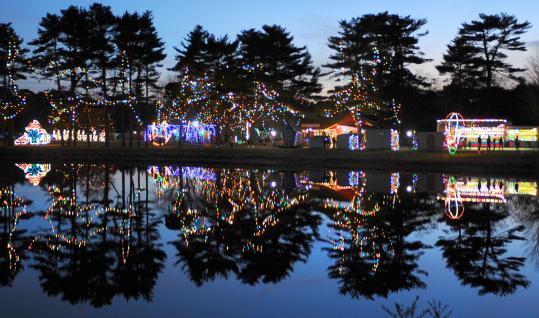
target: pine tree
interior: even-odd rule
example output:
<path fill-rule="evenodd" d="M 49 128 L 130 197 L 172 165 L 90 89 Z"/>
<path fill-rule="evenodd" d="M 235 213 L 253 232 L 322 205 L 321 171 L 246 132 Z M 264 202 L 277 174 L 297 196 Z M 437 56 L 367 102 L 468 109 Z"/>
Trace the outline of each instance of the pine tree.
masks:
<path fill-rule="evenodd" d="M 424 19 L 415 19 L 409 16 L 402 16 L 383 12 L 376 14 L 367 14 L 360 17 L 341 21 L 339 34 L 329 38 L 329 47 L 334 51 L 330 58 L 331 62 L 324 66 L 334 70 L 334 77 L 338 82 L 343 79 L 348 79 L 365 65 L 365 61 L 371 61 L 373 47 L 378 50 L 382 63 L 377 64 L 375 78 L 379 91 L 379 95 L 385 100 L 397 99 L 397 103 L 402 102 L 409 103 L 408 98 L 410 92 L 427 85 L 423 78 L 413 73 L 410 69 L 410 65 L 419 65 L 428 61 L 418 46 L 419 39 L 429 32 L 420 30 L 428 22 Z M 379 117 L 387 117 L 383 114 L 393 110 L 381 108 Z"/>
<path fill-rule="evenodd" d="M 475 65 L 482 73 L 481 80 L 486 88 L 492 88 L 495 84 L 496 75 L 512 80 L 519 81 L 521 80 L 516 74 L 525 70 L 515 67 L 507 62 L 507 53 L 511 51 L 526 51 L 525 43 L 521 41 L 520 36 L 526 32 L 532 25 L 528 22 L 519 22 L 515 16 L 502 13 L 493 15 L 480 14 L 478 20 L 463 24 L 459 31 L 459 36 L 463 38 L 467 43 L 467 45 L 474 48 L 475 57 L 472 61 Z"/>
<path fill-rule="evenodd" d="M 13 121 L 17 115 L 21 112 L 26 103 L 26 97 L 20 94 L 15 80 L 27 78 L 24 73 L 27 71 L 26 58 L 25 54 L 29 51 L 22 47 L 23 40 L 16 33 L 10 23 L 0 23 L 0 75 L 2 78 L 2 85 L 0 88 L 0 119 L 8 124 L 10 137 L 5 140 L 10 143 L 13 129 Z"/>
<path fill-rule="evenodd" d="M 240 43 L 239 53 L 241 65 L 251 67 L 248 72 L 244 74 L 248 81 L 257 81 L 278 92 L 282 102 L 295 107 L 300 108 L 311 100 L 316 98 L 322 88 L 319 82 L 320 69 L 315 67 L 310 54 L 305 46 L 299 47 L 294 44 L 294 39 L 286 29 L 278 25 L 264 25 L 261 30 L 250 29 L 241 32 L 238 36 Z M 249 86 L 249 82 L 244 85 Z"/>

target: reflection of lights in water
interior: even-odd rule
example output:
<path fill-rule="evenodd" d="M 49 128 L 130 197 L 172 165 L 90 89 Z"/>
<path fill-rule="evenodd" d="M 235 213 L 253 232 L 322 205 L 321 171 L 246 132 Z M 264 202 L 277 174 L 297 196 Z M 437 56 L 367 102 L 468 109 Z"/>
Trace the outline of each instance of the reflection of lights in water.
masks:
<path fill-rule="evenodd" d="M 447 182 L 446 189 L 445 210 L 445 214 L 452 220 L 458 220 L 463 216 L 464 212 L 464 207 L 461 196 L 458 186 L 457 181 L 452 176 Z"/>
<path fill-rule="evenodd" d="M 45 177 L 50 170 L 50 164 L 35 164 L 19 163 L 21 164 L 14 164 L 25 172 L 25 177 L 28 181 L 30 183 L 34 186 L 40 185 L 42 179 Z"/>
<path fill-rule="evenodd" d="M 20 259 L 20 257 L 17 253 L 16 247 L 14 241 L 14 237 L 17 232 L 17 228 L 20 218 L 27 213 L 26 208 L 25 200 L 15 194 L 15 192 L 8 188 L 3 188 L 5 189 L 0 189 L 0 208 L 2 209 L 14 211 L 14 217 L 7 216 L 5 220 L 7 223 L 8 219 L 11 224 L 8 238 L 6 246 L 8 254 L 8 259 L 9 269 L 12 273 L 16 272 Z"/>

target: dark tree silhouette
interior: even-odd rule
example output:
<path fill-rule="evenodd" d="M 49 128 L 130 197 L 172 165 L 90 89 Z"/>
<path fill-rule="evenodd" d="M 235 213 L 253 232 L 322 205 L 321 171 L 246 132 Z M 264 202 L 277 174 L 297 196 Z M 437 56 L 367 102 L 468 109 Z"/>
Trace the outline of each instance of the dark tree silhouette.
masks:
<path fill-rule="evenodd" d="M 344 70 L 345 74 L 351 75 L 354 71 L 358 70 L 364 61 L 371 59 L 373 46 L 378 49 L 383 63 L 378 66 L 378 78 L 384 97 L 403 99 L 404 91 L 409 88 L 425 85 L 424 80 L 410 70 L 409 66 L 421 64 L 429 61 L 420 50 L 418 46 L 419 39 L 428 33 L 420 29 L 428 22 L 424 19 L 415 19 L 409 16 L 402 16 L 384 12 L 376 14 L 368 14 L 349 20 L 341 20 L 339 34 L 329 38 L 329 47 L 333 51 L 330 57 L 331 62 L 324 66 L 337 71 Z"/>
<path fill-rule="evenodd" d="M 525 276 L 520 273 L 520 268 L 524 265 L 526 257 L 507 256 L 507 244 L 524 239 L 518 235 L 524 228 L 520 226 L 502 230 L 498 225 L 503 220 L 507 218 L 508 213 L 492 207 L 488 203 L 479 204 L 466 206 L 467 212 L 462 219 L 455 223 L 449 223 L 457 236 L 442 238 L 435 245 L 441 248 L 448 267 L 452 268 L 455 273 L 462 283 L 478 289 L 479 295 L 492 294 L 505 296 L 513 293 L 519 288 L 528 286 L 529 282 Z"/>
<path fill-rule="evenodd" d="M 496 79 L 501 77 L 513 80 L 520 80 L 515 74 L 523 71 L 523 69 L 516 68 L 507 61 L 507 52 L 512 51 L 526 51 L 525 43 L 521 41 L 520 36 L 526 32 L 532 25 L 528 22 L 519 22 L 515 16 L 503 13 L 494 15 L 480 14 L 478 20 L 474 20 L 469 23 L 464 23 L 459 31 L 459 35 L 467 42 L 469 46 L 474 48 L 477 54 L 475 55 L 476 59 L 472 60 L 483 75 L 480 78 L 483 84 L 486 88 L 490 88 L 495 85 Z"/>
<path fill-rule="evenodd" d="M 409 236 L 414 232 L 426 228 L 430 223 L 433 212 L 431 204 L 423 198 L 405 197 L 393 202 L 386 195 L 369 194 L 359 199 L 361 206 L 356 205 L 354 209 L 343 210 L 330 208 L 325 211 L 332 219 L 330 226 L 334 229 L 337 236 L 330 239 L 334 246 L 325 249 L 335 263 L 328 268 L 329 277 L 338 280 L 340 285 L 339 290 L 341 294 L 349 295 L 355 298 L 364 297 L 371 300 L 376 296 L 387 297 L 390 293 L 406 290 L 427 287 L 420 276 L 428 274 L 419 268 L 417 263 L 424 250 L 431 248 L 418 240 L 410 240 Z"/>
<path fill-rule="evenodd" d="M 278 25 L 264 25 L 261 30 L 250 29 L 241 32 L 238 36 L 240 42 L 239 51 L 239 61 L 241 65 L 253 67 L 249 72 L 245 72 L 248 82 L 258 81 L 263 83 L 272 89 L 279 92 L 281 100 L 285 103 L 300 109 L 305 106 L 321 92 L 322 88 L 319 82 L 320 69 L 314 67 L 312 59 L 306 47 L 297 47 L 294 43 L 294 39 L 286 29 Z"/>

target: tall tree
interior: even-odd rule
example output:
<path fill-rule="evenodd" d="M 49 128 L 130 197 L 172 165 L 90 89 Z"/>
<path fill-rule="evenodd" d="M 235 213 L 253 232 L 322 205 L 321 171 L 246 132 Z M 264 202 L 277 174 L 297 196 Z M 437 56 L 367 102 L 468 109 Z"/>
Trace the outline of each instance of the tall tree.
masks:
<path fill-rule="evenodd" d="M 521 41 L 520 36 L 526 32 L 532 25 L 528 22 L 519 22 L 515 16 L 502 13 L 493 15 L 480 14 L 478 20 L 474 20 L 469 23 L 463 23 L 459 31 L 459 36 L 465 39 L 469 46 L 474 47 L 477 53 L 474 61 L 476 65 L 482 72 L 481 80 L 486 88 L 490 88 L 495 85 L 496 76 L 507 78 L 513 80 L 521 80 L 515 75 L 524 70 L 515 67 L 507 61 L 507 53 L 510 51 L 526 51 L 525 43 Z"/>
<path fill-rule="evenodd" d="M 201 25 L 197 25 L 188 35 L 181 44 L 181 47 L 173 47 L 177 53 L 175 58 L 177 62 L 174 67 L 169 70 L 180 72 L 178 76 L 179 78 L 183 77 L 184 71 L 185 69 L 189 69 L 190 74 L 197 77 L 203 77 L 205 73 L 204 57 L 206 50 L 206 44 L 209 34 Z"/>
<path fill-rule="evenodd" d="M 95 3 L 89 7 L 89 16 L 91 23 L 92 33 L 91 40 L 93 67 L 93 72 L 97 74 L 96 79 L 101 89 L 101 97 L 107 104 L 109 95 L 108 76 L 109 71 L 113 68 L 112 57 L 115 50 L 112 39 L 116 18 L 113 14 L 110 7 Z M 110 138 L 110 131 L 111 111 L 111 107 L 106 107 L 105 114 L 105 140 L 106 146 L 109 146 Z"/>
<path fill-rule="evenodd" d="M 449 74 L 452 86 L 460 89 L 465 88 L 475 88 L 478 84 L 478 77 L 481 75 L 476 66 L 479 62 L 477 55 L 479 52 L 478 48 L 471 45 L 470 44 L 465 37 L 459 36 L 452 40 L 451 44 L 447 45 L 447 52 L 443 56 L 443 62 L 436 66 L 436 68 L 442 75 Z"/>
<path fill-rule="evenodd" d="M 333 50 L 329 63 L 325 66 L 338 72 L 338 76 L 351 74 L 359 69 L 366 61 L 370 61 L 373 48 L 377 49 L 384 63 L 379 64 L 377 68 L 377 80 L 380 84 L 382 92 L 385 98 L 393 98 L 402 99 L 405 89 L 425 85 L 424 79 L 410 71 L 410 65 L 418 65 L 429 61 L 420 50 L 418 44 L 420 38 L 426 35 L 428 31 L 421 31 L 422 27 L 428 22 L 424 19 L 416 19 L 409 16 L 401 16 L 394 14 L 390 14 L 386 11 L 378 14 L 367 14 L 360 17 L 341 21 L 339 34 L 329 38 L 329 48 Z"/>
<path fill-rule="evenodd" d="M 299 107 L 305 104 L 321 92 L 322 87 L 319 81 L 320 69 L 314 66 L 311 56 L 305 46 L 299 48 L 293 43 L 294 39 L 286 29 L 278 25 L 264 25 L 261 30 L 250 29 L 241 32 L 238 36 L 240 43 L 239 53 L 240 57 L 240 63 L 246 66 L 253 66 L 252 71 L 247 73 L 247 79 L 264 83 L 268 87 L 278 92 L 282 100 L 287 103 Z"/>
<path fill-rule="evenodd" d="M 18 36 L 10 23 L 0 23 L 0 75 L 2 78 L 2 88 L 6 89 L 10 89 L 14 81 L 21 79 L 26 79 L 25 72 L 27 71 L 26 58 L 26 53 L 28 53 L 28 49 L 22 47 L 23 39 Z"/>
<path fill-rule="evenodd" d="M 150 89 L 157 89 L 157 82 L 160 75 L 155 68 L 163 66 L 159 63 L 167 56 L 164 52 L 164 44 L 158 35 L 157 31 L 153 23 L 153 18 L 150 11 L 147 11 L 142 14 L 140 21 L 141 52 L 140 63 L 143 68 L 143 72 L 141 80 L 143 81 L 145 102 L 147 107 L 149 108 L 150 102 Z"/>
<path fill-rule="evenodd" d="M 26 59 L 25 54 L 29 51 L 21 46 L 23 41 L 15 32 L 10 23 L 0 23 L 0 76 L 2 79 L 0 85 L 0 119 L 5 122 L 8 128 L 9 136 L 5 139 L 7 144 L 11 145 L 14 121 L 15 117 L 21 112 L 26 103 L 26 97 L 20 94 L 15 80 L 26 79 L 24 74 L 26 67 Z"/>
<path fill-rule="evenodd" d="M 64 52 L 60 37 L 62 31 L 60 23 L 60 19 L 59 15 L 47 13 L 46 16 L 41 19 L 38 30 L 38 37 L 28 44 L 36 47 L 33 51 L 33 66 L 41 71 L 39 72 L 44 79 L 53 79 L 57 91 L 62 91 L 62 85 L 63 71 L 61 67 L 61 63 Z"/>

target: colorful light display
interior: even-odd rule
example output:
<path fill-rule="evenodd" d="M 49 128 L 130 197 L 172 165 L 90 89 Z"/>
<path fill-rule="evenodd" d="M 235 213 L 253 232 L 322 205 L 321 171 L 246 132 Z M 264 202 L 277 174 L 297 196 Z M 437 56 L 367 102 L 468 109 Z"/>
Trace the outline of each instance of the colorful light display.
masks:
<path fill-rule="evenodd" d="M 90 134 L 87 135 L 85 130 L 78 130 L 76 135 L 77 137 L 77 141 L 87 141 L 88 138 L 90 142 L 99 142 L 101 143 L 106 141 L 106 135 L 104 130 L 98 133 L 94 128 L 90 128 Z M 63 140 L 68 140 L 70 135 L 75 135 L 72 130 L 61 130 L 57 129 L 52 131 L 52 140 L 57 141 L 62 140 L 62 134 L 63 136 Z"/>
<path fill-rule="evenodd" d="M 216 135 L 216 130 L 215 125 L 201 123 L 197 121 L 190 121 L 182 125 L 170 124 L 166 122 L 159 124 L 152 123 L 146 127 L 145 140 L 150 141 L 156 146 L 162 146 L 168 143 L 173 136 L 178 136 L 181 128 L 182 132 L 181 136 L 189 143 L 209 143 L 213 141 Z"/>
<path fill-rule="evenodd" d="M 51 168 L 50 164 L 39 164 L 35 163 L 31 164 L 23 163 L 18 164 L 14 164 L 25 172 L 25 177 L 28 181 L 28 182 L 34 186 L 38 186 L 43 178 L 47 175 Z"/>
<path fill-rule="evenodd" d="M 390 129 L 390 146 L 392 151 L 398 151 L 400 148 L 400 134 L 398 130 L 394 129 Z"/>
<path fill-rule="evenodd" d="M 15 64 L 18 54 L 19 56 L 19 51 L 15 44 L 15 40 L 11 39 L 8 44 L 7 51 L 7 57 L 4 71 L 7 71 L 7 87 L 9 87 L 10 97 L 0 102 L 0 115 L 3 120 L 11 120 L 15 118 L 24 108 L 27 103 L 27 98 L 19 93 L 18 87 L 13 76 L 14 62 Z M 6 77 L 3 78 L 6 80 Z"/>
<path fill-rule="evenodd" d="M 454 112 L 449 114 L 446 118 L 445 123 L 445 129 L 444 133 L 445 137 L 445 145 L 449 153 L 453 155 L 457 152 L 458 146 L 462 138 L 462 133 L 461 128 L 462 130 L 463 117 L 458 113 Z"/>
<path fill-rule="evenodd" d="M 454 177 L 447 179 L 446 186 L 445 211 L 444 211 L 448 218 L 452 220 L 459 220 L 464 214 L 464 207 L 460 191 L 458 184 Z"/>
<path fill-rule="evenodd" d="M 14 143 L 16 146 L 29 144 L 32 145 L 40 145 L 49 144 L 51 140 L 50 135 L 46 131 L 46 130 L 42 128 L 40 124 L 37 120 L 33 120 L 25 129 L 25 133 L 20 137 L 16 139 Z"/>

